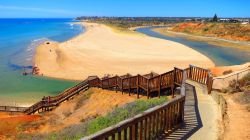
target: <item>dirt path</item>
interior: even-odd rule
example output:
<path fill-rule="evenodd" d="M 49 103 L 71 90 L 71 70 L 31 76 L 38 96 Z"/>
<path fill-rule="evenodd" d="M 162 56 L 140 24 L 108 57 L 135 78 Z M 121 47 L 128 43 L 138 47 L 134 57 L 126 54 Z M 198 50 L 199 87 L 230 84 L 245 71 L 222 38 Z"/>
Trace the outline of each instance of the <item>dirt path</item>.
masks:
<path fill-rule="evenodd" d="M 195 85 L 195 91 L 197 95 L 198 109 L 200 114 L 201 122 L 201 128 L 192 135 L 189 139 L 196 140 L 214 140 L 218 139 L 219 131 L 219 124 L 218 124 L 221 119 L 220 114 L 219 108 L 217 104 L 212 98 L 211 96 L 207 94 L 207 90 L 205 86 L 197 83 L 195 82 L 189 81 L 188 83 L 193 85 L 194 87 Z"/>
<path fill-rule="evenodd" d="M 207 94 L 207 90 L 206 86 L 197 83 L 189 80 L 187 81 L 186 90 L 185 110 L 184 119 L 184 126 L 173 133 L 168 137 L 167 136 L 166 140 L 188 139 L 195 140 L 216 140 L 218 139 L 219 131 L 219 126 L 218 122 L 221 120 L 219 108 L 215 101 L 213 100 L 211 96 Z"/>
<path fill-rule="evenodd" d="M 228 95 L 224 96 L 227 102 L 227 112 L 228 118 L 227 118 L 225 126 L 226 126 L 224 135 L 224 139 L 227 140 L 249 140 L 250 138 L 250 112 L 248 112 L 245 105 L 242 105 L 233 100 L 239 96 L 236 94 L 234 95 Z"/>

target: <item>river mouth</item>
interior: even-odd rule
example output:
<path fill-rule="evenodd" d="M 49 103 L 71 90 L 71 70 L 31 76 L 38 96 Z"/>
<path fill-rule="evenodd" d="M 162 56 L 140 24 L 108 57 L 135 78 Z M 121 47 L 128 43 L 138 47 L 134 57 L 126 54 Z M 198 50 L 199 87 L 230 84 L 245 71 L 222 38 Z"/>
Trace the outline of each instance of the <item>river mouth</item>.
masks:
<path fill-rule="evenodd" d="M 158 38 L 169 40 L 183 44 L 203 54 L 213 61 L 214 62 L 216 66 L 222 66 L 237 65 L 245 63 L 250 61 L 250 53 L 243 50 L 231 47 L 226 47 L 214 45 L 209 44 L 205 42 L 188 40 L 188 39 L 181 37 L 173 37 L 164 35 L 157 32 L 153 31 L 154 28 L 160 28 L 158 27 L 147 27 L 143 28 L 138 28 L 136 31 L 140 33 L 142 33 L 146 35 Z"/>

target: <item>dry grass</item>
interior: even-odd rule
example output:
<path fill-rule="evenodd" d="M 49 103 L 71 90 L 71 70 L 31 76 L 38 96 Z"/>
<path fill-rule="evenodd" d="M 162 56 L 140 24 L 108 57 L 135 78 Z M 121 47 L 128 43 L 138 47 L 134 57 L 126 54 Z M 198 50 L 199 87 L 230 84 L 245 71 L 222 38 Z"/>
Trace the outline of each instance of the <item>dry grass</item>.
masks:
<path fill-rule="evenodd" d="M 223 72 L 223 75 L 225 75 L 229 74 L 233 72 L 232 70 L 227 70 Z"/>
<path fill-rule="evenodd" d="M 182 32 L 191 34 L 208 36 L 217 37 L 231 40 L 242 41 L 250 41 L 250 25 L 242 25 L 239 23 L 180 23 L 173 27 L 172 30 L 178 32 Z"/>

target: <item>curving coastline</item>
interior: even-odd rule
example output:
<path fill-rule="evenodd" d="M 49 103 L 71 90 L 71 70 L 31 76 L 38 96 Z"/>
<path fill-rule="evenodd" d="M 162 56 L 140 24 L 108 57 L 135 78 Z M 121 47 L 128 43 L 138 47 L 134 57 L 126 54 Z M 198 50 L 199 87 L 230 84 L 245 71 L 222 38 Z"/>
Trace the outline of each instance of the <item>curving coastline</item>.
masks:
<path fill-rule="evenodd" d="M 84 22 L 83 25 L 86 28 L 86 32 L 72 39 L 62 43 L 53 42 L 45 43 L 37 47 L 34 60 L 35 65 L 39 68 L 41 74 L 50 77 L 74 80 L 81 80 L 90 75 L 104 76 L 106 74 L 117 74 L 121 75 L 127 72 L 132 74 L 143 73 L 147 73 L 153 70 L 155 72 L 161 73 L 174 67 L 179 67 L 181 68 L 186 67 L 190 64 L 208 68 L 214 66 L 214 64 L 210 59 L 198 52 L 184 45 L 175 42 L 152 37 L 141 35 L 121 33 L 114 32 L 111 28 L 105 25 L 94 23 L 88 23 Z"/>

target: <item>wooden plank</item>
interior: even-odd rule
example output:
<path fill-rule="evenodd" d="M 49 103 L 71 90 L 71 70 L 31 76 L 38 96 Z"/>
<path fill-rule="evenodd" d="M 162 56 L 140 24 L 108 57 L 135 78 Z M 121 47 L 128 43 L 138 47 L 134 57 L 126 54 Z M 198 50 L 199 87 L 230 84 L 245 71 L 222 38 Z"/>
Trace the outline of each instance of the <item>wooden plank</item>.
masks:
<path fill-rule="evenodd" d="M 115 134 L 116 133 L 112 134 L 112 140 L 115 140 Z"/>
<path fill-rule="evenodd" d="M 155 130 L 156 124 L 155 125 L 156 120 L 156 116 L 155 112 L 152 116 L 152 134 L 154 135 L 155 134 Z"/>
<path fill-rule="evenodd" d="M 136 128 L 135 130 L 136 126 L 134 125 L 132 125 L 132 140 L 136 140 Z"/>
<path fill-rule="evenodd" d="M 149 100 L 149 80 L 147 80 L 147 97 Z"/>
<path fill-rule="evenodd" d="M 137 76 L 137 98 L 139 98 L 139 73 Z"/>
<path fill-rule="evenodd" d="M 118 140 L 121 140 L 121 131 L 118 131 Z"/>
<path fill-rule="evenodd" d="M 138 123 L 140 122 L 136 122 L 135 125 L 135 139 L 137 140 L 138 138 Z"/>
<path fill-rule="evenodd" d="M 143 140 L 143 120 L 142 120 L 138 123 L 140 124 L 139 129 L 139 140 Z"/>
<path fill-rule="evenodd" d="M 132 128 L 132 124 L 129 128 L 129 140 L 132 140 L 133 139 L 133 135 L 132 130 L 133 132 Z"/>
<path fill-rule="evenodd" d="M 151 119 L 152 121 L 151 116 L 149 116 L 148 119 L 148 132 L 147 136 L 148 134 L 148 139 L 151 139 L 152 134 L 151 136 L 152 132 L 152 123 Z"/>
<path fill-rule="evenodd" d="M 148 121 L 146 120 L 148 120 L 147 116 L 144 120 L 144 139 L 146 140 L 148 135 L 147 136 L 148 132 Z"/>
<path fill-rule="evenodd" d="M 123 140 L 127 140 L 127 128 L 124 128 L 124 135 Z"/>

